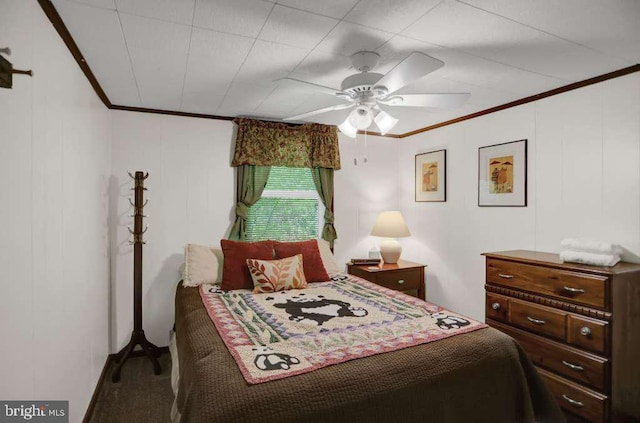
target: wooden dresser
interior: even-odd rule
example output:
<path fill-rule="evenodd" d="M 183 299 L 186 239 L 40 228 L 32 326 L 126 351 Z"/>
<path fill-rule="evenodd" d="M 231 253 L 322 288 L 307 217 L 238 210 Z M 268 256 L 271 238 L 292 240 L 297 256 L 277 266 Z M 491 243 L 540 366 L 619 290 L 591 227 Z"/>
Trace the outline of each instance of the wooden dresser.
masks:
<path fill-rule="evenodd" d="M 421 299 L 425 300 L 425 281 L 424 270 L 427 265 L 401 260 L 394 264 L 382 263 L 377 266 L 347 264 L 347 273 L 357 276 L 369 281 L 387 288 L 396 290 Z"/>
<path fill-rule="evenodd" d="M 538 368 L 539 372 L 570 422 L 640 422 L 640 264 L 620 263 L 613 267 L 598 267 L 562 262 L 556 254 L 517 250 L 483 254 L 486 258 L 486 320 L 489 325 L 515 338 Z"/>

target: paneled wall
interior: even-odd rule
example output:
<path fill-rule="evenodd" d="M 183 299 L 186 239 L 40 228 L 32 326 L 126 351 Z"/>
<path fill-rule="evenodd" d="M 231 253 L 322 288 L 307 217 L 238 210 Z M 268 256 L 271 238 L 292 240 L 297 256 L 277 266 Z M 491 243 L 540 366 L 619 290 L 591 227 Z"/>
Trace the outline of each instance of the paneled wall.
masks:
<path fill-rule="evenodd" d="M 112 352 L 119 350 L 128 341 L 132 326 L 132 277 L 133 253 L 128 243 L 131 208 L 127 200 L 131 183 L 126 171 L 142 170 L 151 173 L 147 182 L 149 203 L 145 209 L 149 226 L 146 236 L 148 243 L 144 248 L 144 324 L 147 337 L 158 345 L 168 345 L 169 331 L 173 325 L 175 288 L 180 278 L 180 267 L 183 262 L 183 246 L 189 242 L 215 246 L 226 235 L 234 218 L 235 196 L 235 173 L 230 164 L 234 140 L 234 124 L 225 121 L 112 111 L 113 141 L 109 207 L 110 207 Z M 353 159 L 364 154 L 364 140 L 340 139 L 343 169 L 335 173 L 336 224 L 339 237 L 335 251 L 341 263 L 361 246 L 367 245 L 370 216 L 376 210 L 397 205 L 396 144 L 383 138 L 368 137 L 368 164 L 355 165 Z"/>
<path fill-rule="evenodd" d="M 33 69 L 35 77 L 14 76 L 14 89 L 0 89 L 0 266 L 3 276 L 0 285 L 0 398 L 4 400 L 51 400 L 66 399 L 70 401 L 70 421 L 76 422 L 82 419 L 108 353 L 108 270 L 107 191 L 111 129 L 109 112 L 98 98 L 36 1 L 2 0 L 0 4 L 0 47 L 11 47 L 13 53 L 8 57 L 17 69 Z"/>
<path fill-rule="evenodd" d="M 587 237 L 621 243 L 628 251 L 624 259 L 637 261 L 640 254 L 640 74 L 636 73 L 400 140 L 399 154 L 400 204 L 413 236 L 405 240 L 403 257 L 427 263 L 427 294 L 429 300 L 479 319 L 484 318 L 484 261 L 481 252 L 513 249 L 533 249 L 558 253 L 560 241 L 566 237 Z M 528 208 L 477 207 L 478 147 L 516 140 L 528 138 Z M 447 148 L 447 203 L 414 203 L 414 154 Z"/>

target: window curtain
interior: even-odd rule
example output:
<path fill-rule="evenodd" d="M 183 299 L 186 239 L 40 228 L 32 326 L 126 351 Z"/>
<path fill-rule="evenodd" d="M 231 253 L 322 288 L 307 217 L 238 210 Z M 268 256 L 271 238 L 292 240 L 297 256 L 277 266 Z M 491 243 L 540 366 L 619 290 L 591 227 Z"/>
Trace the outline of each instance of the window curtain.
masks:
<path fill-rule="evenodd" d="M 324 223 L 322 238 L 329 241 L 332 247 L 337 235 L 334 227 L 333 200 L 333 180 L 334 170 L 340 169 L 340 160 L 337 127 L 317 124 L 292 125 L 276 122 L 268 122 L 244 118 L 233 119 L 238 126 L 232 167 L 237 167 L 237 193 L 236 218 L 228 239 L 244 241 L 246 233 L 246 222 L 249 208 L 258 201 L 262 194 L 268 178 L 270 166 L 301 167 L 311 168 L 316 188 L 325 207 Z"/>
<path fill-rule="evenodd" d="M 334 225 L 333 201 L 334 185 L 334 169 L 317 167 L 317 168 L 312 169 L 313 180 L 317 191 L 325 207 L 324 220 L 324 224 L 322 232 L 322 238 L 326 240 L 330 243 L 330 247 L 333 249 L 335 240 L 337 239 L 337 234 Z"/>
<path fill-rule="evenodd" d="M 335 126 L 316 124 L 308 124 L 293 126 L 288 124 L 276 122 L 268 122 L 243 118 L 239 118 L 234 120 L 238 127 L 234 154 L 232 166 L 250 165 L 263 166 L 277 166 L 314 168 L 318 167 L 336 169 L 340 169 L 340 160 L 337 130 Z"/>
<path fill-rule="evenodd" d="M 237 167 L 237 176 L 236 203 L 235 210 L 236 218 L 229 235 L 230 240 L 244 241 L 246 234 L 246 222 L 248 215 L 249 208 L 259 200 L 263 192 L 267 182 L 270 171 L 270 166 L 241 165 Z"/>

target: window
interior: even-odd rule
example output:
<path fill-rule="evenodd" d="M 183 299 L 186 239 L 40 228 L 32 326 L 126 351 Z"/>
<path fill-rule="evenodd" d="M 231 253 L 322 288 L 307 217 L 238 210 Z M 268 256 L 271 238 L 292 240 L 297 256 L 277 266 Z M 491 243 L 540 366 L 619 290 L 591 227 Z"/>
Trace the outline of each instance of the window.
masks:
<path fill-rule="evenodd" d="M 247 221 L 246 241 L 258 241 L 268 239 L 284 241 L 299 241 L 314 238 L 319 238 L 324 222 L 324 207 L 316 190 L 310 168 L 272 167 L 262 196 L 249 210 Z"/>

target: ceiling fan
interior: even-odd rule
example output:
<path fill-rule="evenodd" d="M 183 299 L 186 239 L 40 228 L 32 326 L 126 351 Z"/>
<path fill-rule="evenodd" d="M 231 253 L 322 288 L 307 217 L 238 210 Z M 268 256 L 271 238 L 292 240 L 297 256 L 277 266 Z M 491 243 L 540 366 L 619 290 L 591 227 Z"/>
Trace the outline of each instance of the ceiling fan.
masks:
<path fill-rule="evenodd" d="M 366 130 L 374 121 L 382 135 L 387 134 L 399 121 L 381 107 L 391 111 L 396 107 L 413 107 L 452 108 L 462 105 L 471 95 L 466 93 L 430 94 L 393 94 L 403 87 L 444 66 L 442 61 L 420 52 L 413 52 L 404 59 L 385 75 L 379 73 L 371 72 L 378 64 L 381 55 L 370 51 L 360 51 L 350 57 L 353 67 L 360 72 L 343 79 L 340 90 L 288 77 L 274 81 L 291 85 L 306 87 L 341 99 L 344 103 L 315 110 L 284 118 L 285 121 L 295 121 L 331 111 L 352 109 L 347 118 L 338 127 L 345 135 L 355 138 L 358 130 Z"/>

